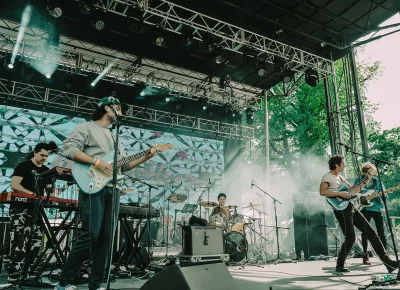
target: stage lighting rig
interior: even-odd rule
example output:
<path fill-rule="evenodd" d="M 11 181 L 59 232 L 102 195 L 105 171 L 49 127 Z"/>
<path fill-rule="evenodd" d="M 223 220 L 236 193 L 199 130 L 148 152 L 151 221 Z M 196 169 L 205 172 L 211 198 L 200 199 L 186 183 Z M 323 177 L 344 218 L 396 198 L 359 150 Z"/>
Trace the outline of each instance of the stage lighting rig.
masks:
<path fill-rule="evenodd" d="M 188 47 L 193 45 L 194 41 L 194 39 L 193 35 L 194 29 L 190 27 L 186 26 L 181 29 L 183 45 L 184 46 Z"/>
<path fill-rule="evenodd" d="M 204 34 L 202 38 L 204 47 L 204 50 L 209 53 L 210 53 L 214 51 L 216 46 L 214 37 L 213 36 L 208 34 Z"/>
<path fill-rule="evenodd" d="M 102 31 L 104 30 L 106 25 L 104 20 L 100 18 L 99 18 L 92 20 L 91 23 L 94 28 L 98 31 Z"/>
<path fill-rule="evenodd" d="M 310 68 L 305 71 L 305 82 L 309 85 L 313 87 L 317 86 L 317 85 L 319 82 L 319 75 L 317 71 L 311 68 Z"/>
<path fill-rule="evenodd" d="M 152 42 L 157 46 L 165 46 L 167 42 L 165 38 L 165 29 L 161 26 L 156 26 L 153 31 L 154 35 L 153 40 Z"/>
<path fill-rule="evenodd" d="M 219 54 L 215 56 L 215 62 L 218 64 L 223 64 L 225 61 L 226 59 L 221 55 Z"/>
<path fill-rule="evenodd" d="M 289 70 L 285 71 L 282 75 L 282 80 L 284 84 L 287 84 L 291 82 L 293 78 L 293 72 Z"/>
<path fill-rule="evenodd" d="M 144 22 L 143 15 L 144 11 L 138 8 L 133 8 L 128 11 L 127 15 L 128 21 L 127 19 L 128 28 L 132 31 L 136 33 L 141 33 L 143 30 L 143 20 Z"/>

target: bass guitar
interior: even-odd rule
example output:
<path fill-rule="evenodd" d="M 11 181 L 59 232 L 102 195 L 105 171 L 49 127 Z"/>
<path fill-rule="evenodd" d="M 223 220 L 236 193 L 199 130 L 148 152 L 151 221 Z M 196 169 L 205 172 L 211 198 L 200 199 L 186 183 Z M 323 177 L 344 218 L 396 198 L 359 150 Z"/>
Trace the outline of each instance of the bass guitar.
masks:
<path fill-rule="evenodd" d="M 349 199 L 345 199 L 337 196 L 335 197 L 327 197 L 327 200 L 330 205 L 336 210 L 342 210 L 346 209 L 349 203 L 359 197 L 358 195 L 351 195 Z M 336 192 L 342 192 L 346 191 L 350 193 L 356 188 L 362 184 L 360 183 L 365 183 L 365 180 L 367 180 L 367 176 L 363 177 L 358 183 L 349 188 L 349 186 L 345 183 L 342 184 Z"/>
<path fill-rule="evenodd" d="M 107 175 L 93 165 L 75 162 L 72 168 L 72 175 L 81 191 L 86 194 L 94 194 L 98 192 L 104 188 L 108 184 L 112 181 L 112 176 Z M 128 157 L 124 157 L 117 162 L 117 168 L 120 168 L 122 166 L 140 158 L 146 156 L 150 153 L 150 149 L 144 151 Z M 100 159 L 112 165 L 113 163 L 114 151 L 110 151 Z M 174 145 L 167 143 L 169 144 L 160 144 L 153 147 L 158 151 L 164 151 L 168 149 L 172 149 Z M 122 175 L 117 175 L 117 181 L 121 180 L 125 177 Z"/>
<path fill-rule="evenodd" d="M 400 184 L 392 188 L 386 190 L 382 192 L 377 192 L 374 190 L 370 190 L 363 194 L 358 198 L 351 201 L 353 205 L 354 210 L 361 210 L 366 207 L 369 207 L 373 205 L 370 201 L 371 200 L 380 196 L 383 194 L 388 194 L 396 191 L 400 189 Z"/>

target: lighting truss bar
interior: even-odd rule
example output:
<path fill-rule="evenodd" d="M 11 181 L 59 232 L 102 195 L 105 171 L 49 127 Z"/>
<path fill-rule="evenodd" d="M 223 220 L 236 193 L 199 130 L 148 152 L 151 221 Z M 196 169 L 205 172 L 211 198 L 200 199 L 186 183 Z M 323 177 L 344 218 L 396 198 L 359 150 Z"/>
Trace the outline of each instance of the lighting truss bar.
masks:
<path fill-rule="evenodd" d="M 139 57 L 66 37 L 60 37 L 60 47 L 46 48 L 44 39 L 48 36 L 46 31 L 29 27 L 21 44 L 18 54 L 24 57 L 26 62 L 30 63 L 44 60 L 59 64 L 61 70 L 77 72 L 81 74 L 93 73 L 100 74 L 110 63 L 114 64 L 112 68 L 104 77 L 109 80 L 127 85 L 133 85 L 137 82 L 142 82 L 154 86 L 167 89 L 174 93 L 178 93 L 182 97 L 190 99 L 208 98 L 210 102 L 219 105 L 228 104 L 237 109 L 252 108 L 256 110 L 261 109 L 261 89 L 256 88 L 237 83 L 231 82 L 232 88 L 221 89 L 218 85 L 219 79 L 214 78 L 215 83 L 209 84 L 203 81 L 207 76 L 196 72 L 148 59 L 139 59 Z M 15 43 L 20 24 L 0 19 L 0 50 L 12 53 Z"/>
<path fill-rule="evenodd" d="M 193 27 L 194 31 L 193 35 L 195 39 L 202 40 L 202 33 L 208 33 L 216 36 L 218 40 L 217 44 L 225 49 L 235 52 L 240 53 L 239 48 L 246 46 L 258 51 L 258 56 L 264 58 L 268 63 L 273 63 L 275 57 L 282 58 L 295 69 L 302 72 L 308 68 L 313 68 L 318 71 L 323 77 L 327 77 L 333 74 L 332 66 L 333 62 L 327 59 L 274 40 L 239 27 L 219 20 L 186 8 L 168 1 L 160 0 L 161 2 L 157 7 L 148 7 L 145 13 L 144 23 L 155 26 L 161 25 L 169 31 L 180 34 L 180 29 L 183 25 Z M 125 16 L 130 7 L 143 7 L 143 0 L 125 0 L 127 1 L 107 0 L 105 5 L 97 6 L 109 12 Z"/>
<path fill-rule="evenodd" d="M 44 108 L 60 109 L 84 114 L 93 112 L 98 106 L 98 99 L 86 96 L 58 90 L 28 84 L 4 79 L 0 79 L 0 99 L 6 104 L 15 104 L 24 103 L 28 104 L 39 105 Z M 254 138 L 254 128 L 193 117 L 157 110 L 131 105 L 130 104 L 126 116 L 127 120 L 133 122 L 141 122 L 178 128 L 183 130 L 196 131 L 215 136 L 238 139 L 243 139 Z"/>

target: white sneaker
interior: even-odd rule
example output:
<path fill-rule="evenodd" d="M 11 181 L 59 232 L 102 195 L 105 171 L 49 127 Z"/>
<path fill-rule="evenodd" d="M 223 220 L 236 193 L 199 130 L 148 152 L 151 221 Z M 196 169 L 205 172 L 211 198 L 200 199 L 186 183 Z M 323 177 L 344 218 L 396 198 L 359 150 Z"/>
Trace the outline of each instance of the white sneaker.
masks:
<path fill-rule="evenodd" d="M 60 286 L 59 283 L 57 283 L 54 289 L 55 290 L 75 290 L 77 287 L 73 285 L 68 285 L 64 287 Z"/>

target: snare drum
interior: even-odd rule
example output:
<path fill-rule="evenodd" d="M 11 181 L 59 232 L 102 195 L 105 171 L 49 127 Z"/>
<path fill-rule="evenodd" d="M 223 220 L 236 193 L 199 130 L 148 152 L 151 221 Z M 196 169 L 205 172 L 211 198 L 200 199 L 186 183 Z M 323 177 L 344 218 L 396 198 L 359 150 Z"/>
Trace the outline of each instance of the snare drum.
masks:
<path fill-rule="evenodd" d="M 245 219 L 244 221 L 244 216 L 240 214 L 234 213 L 236 214 L 233 214 L 230 218 L 230 222 L 232 225 L 240 223 L 244 223 Z"/>
<path fill-rule="evenodd" d="M 212 226 L 223 227 L 221 228 L 225 231 L 227 231 L 229 230 L 228 221 L 227 217 L 224 214 L 220 213 L 214 213 L 210 215 L 210 216 L 208 225 Z"/>

